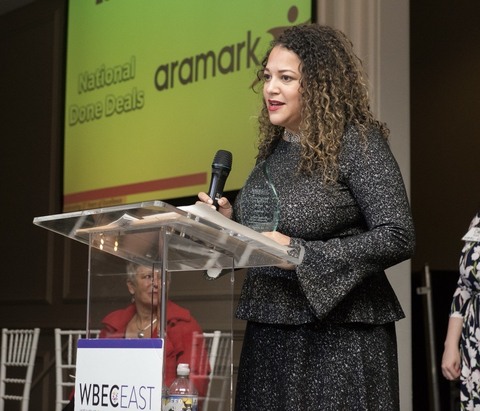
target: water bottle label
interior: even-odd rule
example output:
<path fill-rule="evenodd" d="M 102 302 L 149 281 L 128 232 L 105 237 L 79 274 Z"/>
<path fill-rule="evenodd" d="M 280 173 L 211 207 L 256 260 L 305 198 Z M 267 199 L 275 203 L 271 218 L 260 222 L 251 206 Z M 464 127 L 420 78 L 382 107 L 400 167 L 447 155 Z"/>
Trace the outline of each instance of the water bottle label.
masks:
<path fill-rule="evenodd" d="M 164 407 L 164 411 L 197 411 L 198 400 L 198 396 L 184 395 L 170 395 Z"/>

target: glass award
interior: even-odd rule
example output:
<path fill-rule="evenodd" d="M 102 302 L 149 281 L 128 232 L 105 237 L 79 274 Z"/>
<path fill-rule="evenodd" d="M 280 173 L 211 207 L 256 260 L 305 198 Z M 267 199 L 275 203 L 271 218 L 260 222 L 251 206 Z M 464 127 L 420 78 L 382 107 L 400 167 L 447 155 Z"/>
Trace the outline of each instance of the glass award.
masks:
<path fill-rule="evenodd" d="M 270 180 L 267 163 L 263 160 L 253 169 L 240 193 L 240 223 L 258 232 L 275 231 L 278 225 L 279 213 L 279 201 L 278 196 L 274 187 Z"/>

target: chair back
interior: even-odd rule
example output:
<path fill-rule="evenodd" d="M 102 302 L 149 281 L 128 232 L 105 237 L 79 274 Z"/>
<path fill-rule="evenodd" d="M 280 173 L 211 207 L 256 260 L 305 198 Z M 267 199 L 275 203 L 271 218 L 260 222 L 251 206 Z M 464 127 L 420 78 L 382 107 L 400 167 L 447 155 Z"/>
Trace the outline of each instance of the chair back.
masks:
<path fill-rule="evenodd" d="M 56 392 L 55 411 L 61 411 L 70 401 L 70 395 L 75 384 L 74 378 L 76 367 L 76 358 L 77 344 L 79 339 L 87 337 L 85 330 L 62 330 L 56 327 L 55 332 L 55 352 L 56 386 Z M 100 330 L 90 330 L 90 334 L 89 338 L 98 338 Z"/>
<path fill-rule="evenodd" d="M 23 330 L 13 330 L 3 328 L 2 333 L 1 358 L 0 369 L 0 411 L 4 410 L 6 400 L 17 401 L 21 401 L 21 411 L 27 411 L 29 405 L 31 384 L 40 330 L 39 328 Z M 21 388 L 17 390 L 14 389 L 15 394 L 7 394 L 7 383 L 9 393 L 12 385 L 23 387 L 23 393 Z M 23 375 L 17 375 L 19 367 L 25 369 L 19 372 Z M 11 374 L 12 370 L 15 374 L 15 379 Z"/>
<path fill-rule="evenodd" d="M 210 381 L 208 387 L 207 394 L 202 406 L 202 411 L 220 411 L 229 409 L 229 401 L 230 397 L 229 392 L 231 388 L 232 368 L 232 334 L 227 332 L 216 331 L 203 333 L 209 359 L 210 367 L 211 372 L 209 376 Z"/>

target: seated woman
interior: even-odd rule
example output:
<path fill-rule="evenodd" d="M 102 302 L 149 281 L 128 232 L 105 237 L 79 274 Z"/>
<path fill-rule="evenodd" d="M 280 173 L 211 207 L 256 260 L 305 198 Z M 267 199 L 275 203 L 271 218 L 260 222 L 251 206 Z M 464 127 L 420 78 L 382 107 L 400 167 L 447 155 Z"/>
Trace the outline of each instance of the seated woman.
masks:
<path fill-rule="evenodd" d="M 191 315 L 189 311 L 168 300 L 167 305 L 167 318 L 165 347 L 166 351 L 164 377 L 164 383 L 168 388 L 176 378 L 176 371 L 178 363 L 188 363 L 190 367 L 190 378 L 198 391 L 199 399 L 199 406 L 197 410 L 201 411 L 202 399 L 206 397 L 209 381 L 210 366 L 202 329 Z M 158 272 L 152 277 L 152 269 L 144 266 L 127 263 L 127 286 L 132 298 L 132 303 L 124 309 L 117 310 L 107 315 L 102 321 L 102 327 L 99 338 L 155 338 L 158 333 L 157 326 L 159 322 L 158 311 L 158 299 L 159 287 Z M 70 402 L 62 411 L 74 411 L 74 391 L 70 395 Z M 167 280 L 168 287 L 172 277 L 169 272 Z M 151 324 L 155 325 L 152 332 Z"/>
<path fill-rule="evenodd" d="M 158 271 L 156 271 L 152 280 L 152 268 L 131 263 L 127 263 L 127 286 L 132 298 L 132 302 L 127 308 L 115 311 L 107 315 L 102 321 L 103 328 L 100 332 L 100 338 L 155 338 L 157 334 L 157 326 L 159 322 L 158 313 L 158 300 L 159 286 Z M 202 330 L 189 311 L 168 300 L 167 305 L 167 320 L 165 346 L 166 352 L 166 358 L 164 378 L 166 387 L 170 386 L 177 376 L 177 364 L 182 363 L 190 364 L 190 379 L 197 389 L 199 398 L 206 397 L 209 379 L 210 367 Z M 168 286 L 171 280 L 169 272 L 167 280 Z M 151 330 L 152 323 L 154 328 Z"/>
<path fill-rule="evenodd" d="M 102 321 L 103 328 L 100 333 L 100 338 L 148 338 L 157 336 L 157 326 L 159 322 L 158 313 L 158 301 L 159 285 L 158 272 L 152 277 L 152 268 L 129 263 L 127 263 L 127 286 L 132 298 L 132 303 L 127 307 L 108 314 Z M 168 300 L 167 305 L 167 318 L 165 347 L 166 351 L 166 360 L 164 377 L 166 387 L 170 386 L 176 377 L 176 370 L 179 363 L 190 363 L 190 379 L 198 390 L 199 398 L 205 397 L 207 392 L 209 380 L 208 376 L 210 369 L 202 329 L 191 315 L 189 311 Z M 169 286 L 171 278 L 169 273 L 167 280 Z M 152 323 L 154 328 L 152 333 L 151 327 Z"/>

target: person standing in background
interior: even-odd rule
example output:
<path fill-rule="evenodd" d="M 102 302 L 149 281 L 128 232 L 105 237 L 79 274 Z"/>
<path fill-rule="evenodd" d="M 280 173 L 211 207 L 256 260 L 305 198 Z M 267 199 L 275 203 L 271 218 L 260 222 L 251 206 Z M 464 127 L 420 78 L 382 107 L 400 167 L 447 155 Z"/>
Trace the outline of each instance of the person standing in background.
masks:
<path fill-rule="evenodd" d="M 453 298 L 442 360 L 442 372 L 445 378 L 452 380 L 460 378 L 460 401 L 462 410 L 475 410 L 480 409 L 480 272 L 479 268 L 480 256 L 480 212 L 478 212 L 471 222 L 465 243 L 461 254 L 459 266 L 459 278 Z"/>

